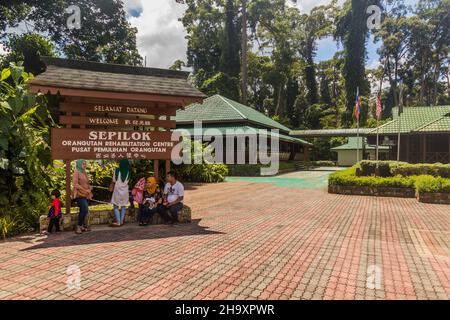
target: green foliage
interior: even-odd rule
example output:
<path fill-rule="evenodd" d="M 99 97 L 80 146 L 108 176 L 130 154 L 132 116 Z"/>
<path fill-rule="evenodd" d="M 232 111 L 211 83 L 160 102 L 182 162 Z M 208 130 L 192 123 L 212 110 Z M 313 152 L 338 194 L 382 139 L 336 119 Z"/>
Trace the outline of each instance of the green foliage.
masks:
<path fill-rule="evenodd" d="M 413 165 L 406 163 L 363 161 L 351 168 L 331 174 L 329 178 L 329 185 L 352 186 L 390 187 L 415 188 L 417 192 L 434 193 L 450 193 L 450 165 L 434 164 L 436 165 Z M 382 167 L 390 173 L 385 176 L 375 176 L 377 165 L 378 163 L 378 168 Z M 357 176 L 358 169 L 362 171 L 362 176 Z"/>
<path fill-rule="evenodd" d="M 316 159 L 317 162 L 323 159 L 334 161 L 337 160 L 337 153 L 331 151 L 332 148 L 344 144 L 344 138 L 331 138 L 333 139 L 325 138 L 315 138 L 312 142 L 314 146 L 312 153 L 312 159 Z"/>
<path fill-rule="evenodd" d="M 19 35 L 14 35 L 10 37 L 5 45 L 9 52 L 2 60 L 0 66 L 2 69 L 8 67 L 12 62 L 17 63 L 22 61 L 26 72 L 29 72 L 36 76 L 44 71 L 44 64 L 40 60 L 40 56 L 54 56 L 54 45 L 48 40 L 41 35 L 30 33 Z"/>
<path fill-rule="evenodd" d="M 261 175 L 261 171 L 260 171 L 262 166 L 257 164 L 244 164 L 240 165 L 227 165 L 229 173 L 228 174 L 229 176 L 238 177 L 246 177 L 244 176 L 251 177 L 256 177 Z"/>
<path fill-rule="evenodd" d="M 450 193 L 450 179 L 448 179 L 441 177 L 436 177 L 424 175 L 416 178 L 415 186 L 417 191 L 423 193 Z"/>
<path fill-rule="evenodd" d="M 394 175 L 410 176 L 413 175 L 429 175 L 435 177 L 450 178 L 450 164 L 413 164 L 403 163 L 396 166 L 391 166 L 391 174 Z"/>
<path fill-rule="evenodd" d="M 222 164 L 209 164 L 204 161 L 200 164 L 195 164 L 194 155 L 196 151 L 204 153 L 209 148 L 207 144 L 203 144 L 197 140 L 191 141 L 185 137 L 184 143 L 188 145 L 190 144 L 191 156 L 191 164 L 184 163 L 175 167 L 174 169 L 177 173 L 179 177 L 179 180 L 186 182 L 199 182 L 214 183 L 223 182 L 228 174 L 228 169 L 226 165 Z M 211 149 L 209 152 L 211 153 Z"/>
<path fill-rule="evenodd" d="M 103 61 L 113 63 L 137 65 L 142 65 L 142 58 L 138 53 L 136 41 L 137 29 L 132 27 L 127 20 L 127 15 L 125 11 L 123 1 L 119 0 L 98 1 L 86 0 L 78 0 L 74 3 L 68 0 L 48 1 L 37 1 L 33 0 L 13 1 L 8 0 L 0 4 L 0 38 L 4 37 L 20 23 L 27 23 L 27 28 L 31 28 L 35 34 L 45 34 L 56 46 L 57 51 L 70 58 L 94 61 Z M 81 28 L 72 30 L 67 27 L 67 20 L 69 16 L 65 11 L 71 4 L 75 4 L 81 9 Z"/>
<path fill-rule="evenodd" d="M 332 161 L 312 161 L 311 164 L 311 166 L 318 167 L 332 167 L 336 166 L 336 163 Z"/>
<path fill-rule="evenodd" d="M 108 188 L 112 180 L 113 173 L 117 167 L 117 163 L 111 161 L 105 162 L 89 161 L 87 171 L 91 180 L 92 185 L 95 186 L 93 192 L 94 199 L 102 201 L 109 201 L 111 197 L 111 193 L 107 190 L 103 189 Z M 102 188 L 96 188 L 101 186 Z"/>
<path fill-rule="evenodd" d="M 236 177 L 256 177 L 261 176 L 261 168 L 268 167 L 270 165 L 252 164 L 235 164 L 233 165 L 227 165 L 228 169 L 228 175 Z M 279 171 L 292 170 L 293 172 L 296 168 L 296 162 L 288 162 L 284 161 L 279 163 Z"/>
<path fill-rule="evenodd" d="M 239 89 L 238 91 L 239 84 L 239 79 L 236 77 L 231 77 L 227 74 L 222 72 L 218 72 L 218 73 L 214 75 L 210 78 L 204 80 L 199 89 L 203 92 L 209 96 L 216 95 L 214 94 L 218 94 L 231 98 L 229 99 L 238 100 L 239 98 Z"/>
<path fill-rule="evenodd" d="M 382 187 L 392 187 L 409 188 L 413 188 L 415 181 L 414 177 L 401 177 L 403 176 L 387 177 L 363 176 L 358 177 L 356 174 L 356 166 L 348 169 L 341 171 L 336 172 L 330 175 L 329 180 L 329 185 L 352 186 L 359 186 Z"/>
<path fill-rule="evenodd" d="M 412 164 L 404 162 L 388 161 L 371 161 L 365 160 L 360 162 L 357 166 L 361 171 L 361 176 L 369 176 L 376 175 L 384 177 L 388 177 L 400 175 L 401 176 L 412 176 L 427 175 L 437 177 L 450 178 L 450 164 L 442 164 L 438 163 L 434 164 Z"/>
<path fill-rule="evenodd" d="M 9 68 L 2 70 L 0 84 L 0 211 L 0 215 L 4 235 L 27 231 L 33 228 L 37 217 L 47 209 L 52 181 L 46 170 L 51 167 L 49 140 L 49 129 L 45 121 L 49 118 L 48 112 L 43 106 L 45 102 L 43 96 L 30 93 L 28 89 L 28 82 L 33 76 L 23 71 L 23 67 L 12 64 Z"/>
<path fill-rule="evenodd" d="M 11 234 L 12 230 L 15 230 L 17 224 L 12 215 L 3 215 L 5 216 L 0 216 L 0 232 L 3 239 L 4 239 L 9 235 Z"/>
<path fill-rule="evenodd" d="M 179 179 L 184 182 L 195 182 L 214 183 L 223 182 L 228 174 L 228 169 L 226 165 L 220 164 L 201 164 L 195 165 L 196 164 L 187 165 L 189 164 L 184 164 L 175 168 L 175 169 L 179 176 Z"/>
<path fill-rule="evenodd" d="M 288 119 L 290 127 L 297 129 L 321 129 L 356 126 L 354 114 L 356 91 L 359 86 L 362 103 L 360 126 L 374 127 L 391 117 L 391 109 L 399 103 L 399 85 L 402 81 L 405 105 L 433 105 L 450 103 L 448 70 L 450 62 L 448 58 L 450 18 L 450 4 L 448 0 L 418 1 L 416 5 L 408 6 L 404 0 L 389 1 L 371 0 L 361 0 L 333 1 L 327 6 L 315 6 L 308 15 L 286 5 L 286 0 L 253 0 L 247 2 L 249 39 L 255 49 L 248 52 L 248 104 L 269 116 L 277 115 L 282 119 Z M 242 2 L 237 0 L 186 0 L 188 7 L 182 20 L 188 35 L 188 66 L 193 67 L 195 84 L 208 94 L 220 93 L 236 100 L 240 80 L 238 55 L 243 55 L 238 45 L 242 26 Z M 331 59 L 317 63 L 316 58 L 317 40 L 331 35 L 342 44 L 342 51 L 337 51 Z M 381 45 L 379 66 L 371 71 L 367 65 L 367 49 L 370 32 Z M 382 10 L 383 17 L 381 27 L 375 30 L 368 30 L 367 23 L 369 16 L 366 11 L 369 5 L 378 5 Z M 374 118 L 374 100 L 370 98 L 381 90 L 384 120 L 379 124 Z"/>

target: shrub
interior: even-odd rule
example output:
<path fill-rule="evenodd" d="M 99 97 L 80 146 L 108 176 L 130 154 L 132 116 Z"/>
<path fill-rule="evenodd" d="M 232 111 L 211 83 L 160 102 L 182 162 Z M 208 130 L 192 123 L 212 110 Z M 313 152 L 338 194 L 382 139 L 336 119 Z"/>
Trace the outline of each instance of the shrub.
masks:
<path fill-rule="evenodd" d="M 197 182 L 214 183 L 223 182 L 228 174 L 228 169 L 226 165 L 222 164 L 184 164 L 176 167 L 175 169 L 179 176 L 179 179 L 185 182 Z"/>
<path fill-rule="evenodd" d="M 359 166 L 361 170 L 361 175 L 366 176 L 368 176 L 375 175 L 377 164 L 377 162 L 375 161 L 364 160 L 364 161 L 359 162 Z"/>
<path fill-rule="evenodd" d="M 311 164 L 312 166 L 317 167 L 332 167 L 336 166 L 336 163 L 332 161 L 313 161 Z"/>
<path fill-rule="evenodd" d="M 267 168 L 271 165 L 253 164 L 235 164 L 233 165 L 227 165 L 228 169 L 228 175 L 238 177 L 257 177 L 261 176 L 261 168 Z M 279 171 L 290 170 L 295 171 L 297 167 L 297 162 L 284 161 L 279 163 Z"/>
<path fill-rule="evenodd" d="M 235 164 L 236 165 L 228 165 L 228 175 L 230 176 L 241 177 L 239 176 L 246 177 L 256 177 L 261 175 L 261 169 L 262 165 L 254 164 L 243 164 L 239 165 Z"/>
<path fill-rule="evenodd" d="M 439 164 L 413 164 L 403 163 L 399 165 L 391 167 L 391 173 L 394 175 L 410 176 L 413 175 L 428 175 L 436 177 L 450 178 L 450 165 Z"/>
<path fill-rule="evenodd" d="M 401 177 L 403 176 L 387 177 L 363 176 L 360 177 L 356 176 L 356 166 L 348 169 L 341 171 L 336 172 L 330 175 L 329 180 L 329 185 L 352 186 L 359 186 L 382 187 L 414 188 L 415 177 Z"/>
<path fill-rule="evenodd" d="M 400 173 L 393 172 L 393 170 L 401 166 L 408 165 L 408 163 L 392 161 L 377 161 L 363 160 L 357 164 L 357 167 L 360 168 L 362 176 L 374 176 L 372 175 L 383 177 L 389 177 L 399 175 Z"/>
<path fill-rule="evenodd" d="M 47 173 L 51 165 L 49 141 L 49 127 L 47 122 L 52 122 L 48 110 L 44 106 L 46 102 L 42 94 L 33 94 L 29 92 L 28 81 L 33 78 L 31 74 L 24 72 L 23 67 L 12 64 L 9 68 L 2 70 L 0 77 L 0 224 L 1 232 L 4 237 L 19 233 L 33 230 L 36 221 L 41 212 L 48 209 L 49 191 L 53 188 L 51 176 Z"/>
<path fill-rule="evenodd" d="M 446 179 L 441 177 L 435 177 L 427 175 L 422 175 L 424 176 L 419 176 L 416 178 L 415 185 L 416 189 L 418 192 L 429 193 L 450 193 L 450 179 Z"/>

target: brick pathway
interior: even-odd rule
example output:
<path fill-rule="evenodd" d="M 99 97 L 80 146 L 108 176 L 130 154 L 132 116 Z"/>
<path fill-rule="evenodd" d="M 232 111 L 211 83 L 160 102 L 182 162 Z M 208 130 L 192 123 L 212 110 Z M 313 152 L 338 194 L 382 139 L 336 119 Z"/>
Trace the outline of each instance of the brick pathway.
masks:
<path fill-rule="evenodd" d="M 22 237 L 0 244 L 0 299 L 286 299 L 450 299 L 450 206 L 421 204 L 412 199 L 379 198 L 331 195 L 320 189 L 285 188 L 272 184 L 237 181 L 220 184 L 196 186 L 187 192 L 187 202 L 193 209 L 194 222 L 189 225 L 171 226 L 131 227 L 116 229 L 103 228 L 81 236 L 70 233 L 49 237 Z M 68 289 L 66 270 L 73 264 L 81 269 L 81 289 Z"/>

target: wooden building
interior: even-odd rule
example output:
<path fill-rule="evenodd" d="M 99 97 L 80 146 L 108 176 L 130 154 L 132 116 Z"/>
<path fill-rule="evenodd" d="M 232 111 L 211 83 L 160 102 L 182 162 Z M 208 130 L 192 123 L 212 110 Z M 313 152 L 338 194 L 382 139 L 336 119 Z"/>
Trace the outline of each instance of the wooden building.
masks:
<path fill-rule="evenodd" d="M 231 131 L 240 132 L 245 135 L 251 132 L 256 132 L 260 129 L 273 130 L 278 130 L 277 138 L 279 139 L 279 161 L 300 160 L 309 160 L 310 150 L 312 144 L 304 140 L 293 137 L 289 135 L 291 130 L 287 127 L 272 119 L 252 108 L 241 104 L 237 102 L 219 95 L 215 95 L 204 100 L 202 104 L 196 103 L 186 107 L 184 110 L 178 110 L 176 116 L 177 129 L 183 129 L 188 131 L 190 135 L 194 136 L 194 121 L 201 121 L 202 125 L 202 133 L 204 133 L 209 129 L 216 129 L 226 137 Z M 237 146 L 235 151 L 248 153 L 249 148 L 248 140 L 244 151 Z M 250 161 L 247 153 L 246 162 Z M 226 139 L 223 144 L 226 146 Z"/>
<path fill-rule="evenodd" d="M 406 107 L 399 120 L 397 107 L 393 109 L 393 120 L 367 133 L 368 140 L 370 144 L 375 144 L 378 130 L 380 145 L 385 146 L 389 146 L 389 152 L 386 159 L 393 160 L 397 160 L 398 140 L 398 133 L 400 130 L 400 160 L 412 163 L 450 163 L 450 106 L 430 106 L 426 107 Z"/>

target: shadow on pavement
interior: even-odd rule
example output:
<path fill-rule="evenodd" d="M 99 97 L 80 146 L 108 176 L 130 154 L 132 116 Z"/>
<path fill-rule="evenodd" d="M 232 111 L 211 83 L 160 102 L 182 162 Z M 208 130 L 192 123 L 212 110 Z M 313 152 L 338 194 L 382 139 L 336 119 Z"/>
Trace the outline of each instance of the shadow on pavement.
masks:
<path fill-rule="evenodd" d="M 188 224 L 179 224 L 174 226 L 166 225 L 153 225 L 146 227 L 140 227 L 135 224 L 130 224 L 120 228 L 111 228 L 107 226 L 102 226 L 96 227 L 90 232 L 77 235 L 73 232 L 67 232 L 57 235 L 50 235 L 46 237 L 38 238 L 34 242 L 33 246 L 20 250 L 25 251 L 39 249 L 83 245 L 106 243 L 156 239 L 188 236 L 211 235 L 225 234 L 223 232 L 211 231 L 206 227 L 198 225 L 202 219 L 197 219 Z M 18 238 L 16 241 L 30 242 L 29 239 L 22 239 Z"/>

